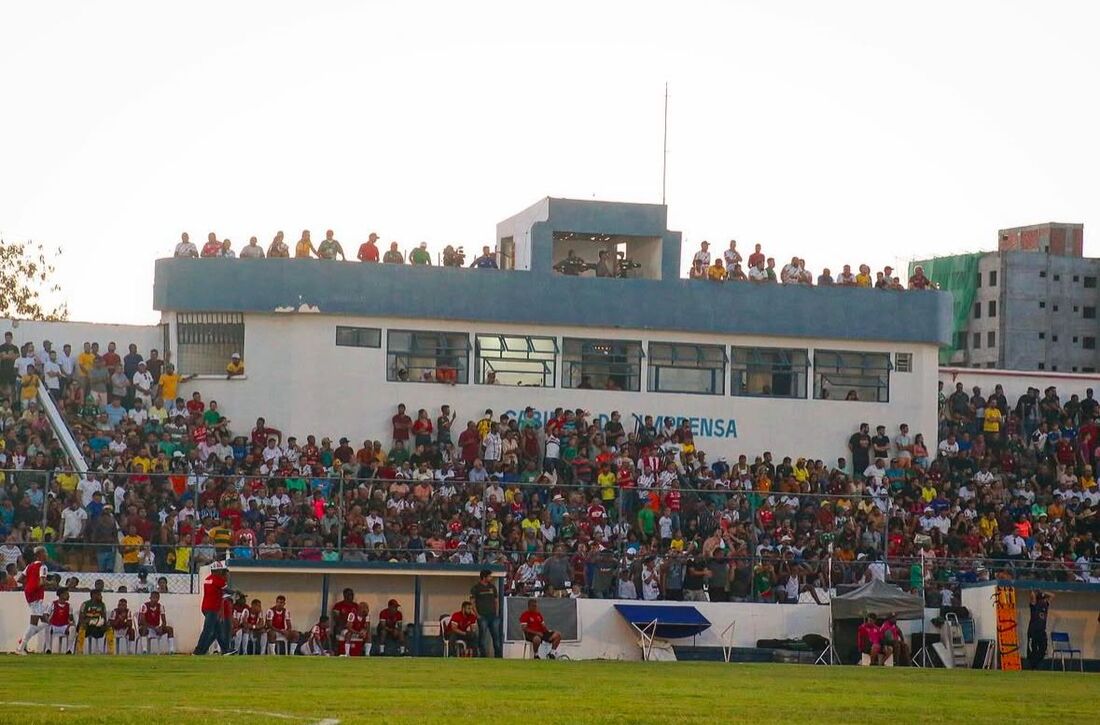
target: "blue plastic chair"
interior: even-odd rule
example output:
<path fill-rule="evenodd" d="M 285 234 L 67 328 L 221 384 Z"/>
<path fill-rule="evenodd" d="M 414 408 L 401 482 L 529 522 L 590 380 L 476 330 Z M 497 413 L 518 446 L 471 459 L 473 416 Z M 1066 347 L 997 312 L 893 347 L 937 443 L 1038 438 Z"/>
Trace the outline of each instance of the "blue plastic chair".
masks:
<path fill-rule="evenodd" d="M 1083 658 L 1081 649 L 1072 647 L 1069 634 L 1065 632 L 1052 631 L 1051 636 L 1052 650 L 1051 669 L 1053 669 L 1054 661 L 1055 657 L 1061 660 L 1063 671 L 1066 671 L 1066 660 L 1067 656 L 1071 661 L 1075 655 L 1079 663 L 1079 668 L 1083 673 Z"/>

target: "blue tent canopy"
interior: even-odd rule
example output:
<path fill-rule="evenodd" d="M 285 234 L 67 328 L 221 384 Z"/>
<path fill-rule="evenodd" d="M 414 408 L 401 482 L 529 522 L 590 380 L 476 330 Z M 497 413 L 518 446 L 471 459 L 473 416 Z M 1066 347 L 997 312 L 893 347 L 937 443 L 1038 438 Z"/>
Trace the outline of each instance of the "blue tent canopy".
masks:
<path fill-rule="evenodd" d="M 656 620 L 655 636 L 666 639 L 684 638 L 697 635 L 710 627 L 711 623 L 694 606 L 679 606 L 636 604 L 615 604 L 614 607 L 627 622 L 639 628 L 649 627 Z"/>

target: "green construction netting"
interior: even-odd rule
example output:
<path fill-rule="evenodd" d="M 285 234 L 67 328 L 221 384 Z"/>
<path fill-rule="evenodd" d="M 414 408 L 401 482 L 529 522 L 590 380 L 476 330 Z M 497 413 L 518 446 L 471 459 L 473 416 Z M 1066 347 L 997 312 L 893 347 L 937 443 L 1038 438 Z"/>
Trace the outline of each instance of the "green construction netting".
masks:
<path fill-rule="evenodd" d="M 910 263 L 909 273 L 912 275 L 914 268 L 919 265 L 924 268 L 925 275 L 943 290 L 950 291 L 953 297 L 953 332 L 951 345 L 940 349 L 940 364 L 948 364 L 954 353 L 961 349 L 959 345 L 962 334 L 966 329 L 977 289 L 978 268 L 980 253 L 943 257 Z"/>

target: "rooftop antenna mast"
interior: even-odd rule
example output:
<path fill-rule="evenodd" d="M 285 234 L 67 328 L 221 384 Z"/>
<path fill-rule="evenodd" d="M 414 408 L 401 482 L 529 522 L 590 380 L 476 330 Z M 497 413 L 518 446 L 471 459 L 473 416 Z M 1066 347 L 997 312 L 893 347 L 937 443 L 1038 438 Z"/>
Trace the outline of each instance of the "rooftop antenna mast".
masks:
<path fill-rule="evenodd" d="M 667 145 L 668 111 L 668 83 L 667 80 L 665 84 L 664 105 L 663 136 L 662 182 L 661 204 L 666 205 L 667 156 L 668 152 Z"/>

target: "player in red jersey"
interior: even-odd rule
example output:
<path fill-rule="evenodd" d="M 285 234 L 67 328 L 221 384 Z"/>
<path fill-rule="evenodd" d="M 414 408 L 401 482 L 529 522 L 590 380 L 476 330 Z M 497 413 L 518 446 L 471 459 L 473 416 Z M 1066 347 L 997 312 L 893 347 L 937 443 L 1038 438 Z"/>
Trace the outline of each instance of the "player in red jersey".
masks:
<path fill-rule="evenodd" d="M 260 599 L 253 599 L 247 607 L 236 614 L 236 622 L 235 649 L 242 654 L 261 654 L 266 651 L 267 643 L 267 625 Z"/>
<path fill-rule="evenodd" d="M 27 648 L 31 638 L 39 633 L 48 629 L 47 606 L 44 598 L 46 581 L 48 574 L 48 570 L 46 566 L 47 553 L 45 547 L 36 547 L 34 551 L 34 559 L 16 578 L 22 583 L 24 594 L 30 613 L 30 623 L 16 650 L 17 654 L 27 654 Z"/>
<path fill-rule="evenodd" d="M 115 654 L 131 654 L 135 652 L 136 629 L 134 625 L 133 614 L 128 607 L 128 601 L 124 598 L 119 598 L 117 607 L 109 615 L 109 625 L 114 632 Z"/>
<path fill-rule="evenodd" d="M 266 612 L 266 624 L 268 629 L 270 654 L 275 654 L 277 643 L 284 642 L 286 654 L 296 654 L 298 646 L 299 633 L 293 629 L 290 614 L 286 607 L 286 598 L 282 595 L 278 595 L 274 606 Z"/>
<path fill-rule="evenodd" d="M 309 655 L 322 656 L 331 654 L 329 646 L 330 642 L 329 619 L 327 615 L 322 614 L 317 622 L 311 630 L 305 643 L 301 649 L 304 654 Z"/>
<path fill-rule="evenodd" d="M 164 608 L 160 601 L 160 593 L 155 591 L 150 593 L 148 601 L 141 606 L 138 619 L 138 628 L 139 636 L 143 642 L 142 650 L 147 654 L 151 653 L 151 646 L 153 642 L 157 643 L 158 654 L 162 649 L 161 644 L 166 640 L 168 654 L 175 654 L 175 648 L 174 629 L 168 624 Z"/>
<path fill-rule="evenodd" d="M 64 647 L 66 652 L 72 655 L 76 642 L 76 634 L 71 606 L 69 602 L 69 590 L 62 588 L 57 591 L 57 599 L 51 603 L 46 615 L 49 628 L 49 645 L 46 651 L 50 652 L 54 651 L 53 645 L 55 636 L 58 641 L 58 652 Z"/>
<path fill-rule="evenodd" d="M 331 627 L 333 638 L 335 649 L 340 649 L 340 634 L 347 626 L 348 617 L 357 614 L 359 610 L 358 604 L 356 604 L 354 591 L 350 588 L 345 588 L 342 593 L 342 599 L 333 606 L 331 618 Z"/>
<path fill-rule="evenodd" d="M 460 610 L 453 613 L 447 623 L 446 635 L 451 649 L 455 649 L 458 642 L 464 642 L 466 656 L 471 656 L 478 651 L 479 638 L 478 625 L 478 618 L 474 611 L 472 602 L 464 600 Z"/>
<path fill-rule="evenodd" d="M 543 641 L 551 643 L 551 650 L 548 655 L 548 659 L 555 659 L 561 637 L 560 633 L 547 628 L 542 614 L 538 610 L 538 600 L 533 598 L 528 600 L 528 608 L 519 616 L 519 622 L 523 632 L 525 640 L 531 643 L 534 659 L 539 659 L 539 649 Z"/>
<path fill-rule="evenodd" d="M 369 656 L 371 647 L 370 615 L 369 606 L 366 602 L 362 602 L 357 605 L 357 610 L 347 616 L 345 621 L 346 625 L 336 638 L 341 650 L 340 656 L 344 657 L 349 656 L 361 651 L 362 656 Z"/>
<path fill-rule="evenodd" d="M 384 654 L 385 646 L 388 639 L 398 642 L 400 655 L 406 654 L 406 639 L 403 618 L 398 600 L 390 599 L 387 607 L 379 615 L 379 621 L 377 629 L 380 650 L 380 654 Z"/>

